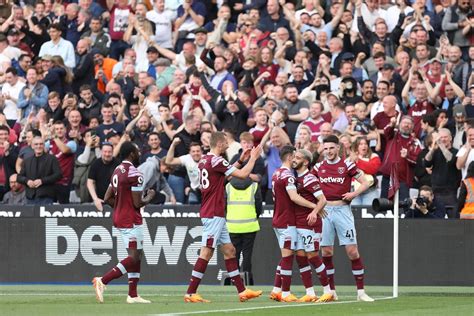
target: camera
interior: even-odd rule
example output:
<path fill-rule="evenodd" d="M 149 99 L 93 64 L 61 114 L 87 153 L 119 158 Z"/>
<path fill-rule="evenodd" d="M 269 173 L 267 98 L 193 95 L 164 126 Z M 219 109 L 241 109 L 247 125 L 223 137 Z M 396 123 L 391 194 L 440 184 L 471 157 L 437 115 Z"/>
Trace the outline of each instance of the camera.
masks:
<path fill-rule="evenodd" d="M 372 203 L 372 207 L 373 211 L 378 212 L 385 212 L 388 210 L 393 210 L 394 203 L 390 200 L 383 198 L 377 198 L 379 199 L 374 199 Z M 412 198 L 407 198 L 399 202 L 399 208 L 402 209 L 406 209 L 410 208 L 413 202 Z M 419 206 L 425 205 L 429 205 L 429 201 L 426 197 L 420 196 L 415 199 L 415 204 Z"/>
<path fill-rule="evenodd" d="M 372 203 L 372 207 L 373 211 L 378 212 L 385 212 L 389 210 L 393 210 L 394 202 L 385 198 L 377 198 L 379 199 L 374 199 Z M 412 204 L 412 199 L 408 198 L 405 199 L 399 202 L 399 208 L 401 209 L 405 209 L 409 208 Z"/>

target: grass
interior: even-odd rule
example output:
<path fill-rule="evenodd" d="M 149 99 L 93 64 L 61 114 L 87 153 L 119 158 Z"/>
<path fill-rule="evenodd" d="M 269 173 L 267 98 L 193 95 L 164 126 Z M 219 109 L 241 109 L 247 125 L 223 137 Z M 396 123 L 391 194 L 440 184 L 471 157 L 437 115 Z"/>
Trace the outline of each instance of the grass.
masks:
<path fill-rule="evenodd" d="M 152 300 L 153 304 L 137 305 L 129 305 L 125 303 L 127 285 L 110 285 L 106 291 L 104 304 L 97 304 L 91 286 L 79 285 L 0 285 L 0 315 L 64 315 L 68 316 L 77 315 L 147 315 L 170 314 L 221 315 L 225 312 L 234 315 L 291 315 L 315 315 L 319 313 L 328 315 L 474 315 L 474 287 L 400 287 L 400 298 L 391 299 L 391 287 L 368 287 L 367 292 L 378 300 L 373 303 L 355 303 L 355 290 L 353 286 L 338 286 L 339 302 L 324 304 L 284 304 L 271 301 L 267 298 L 271 288 L 267 286 L 252 288 L 265 290 L 263 297 L 244 303 L 238 302 L 234 287 L 208 286 L 201 286 L 199 294 L 213 302 L 208 304 L 187 304 L 182 301 L 186 286 L 161 286 L 143 285 L 138 288 L 144 298 Z M 301 296 L 305 290 L 301 287 L 293 287 L 294 294 Z"/>

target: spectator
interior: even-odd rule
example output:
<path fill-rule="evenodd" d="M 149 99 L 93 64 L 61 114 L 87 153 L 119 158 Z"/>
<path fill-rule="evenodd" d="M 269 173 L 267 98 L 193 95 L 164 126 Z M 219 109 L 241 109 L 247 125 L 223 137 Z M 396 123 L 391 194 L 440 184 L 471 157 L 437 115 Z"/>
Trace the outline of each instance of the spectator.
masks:
<path fill-rule="evenodd" d="M 194 39 L 195 37 L 192 31 L 204 25 L 206 13 L 207 9 L 203 3 L 195 0 L 186 0 L 178 7 L 177 14 L 177 18 L 175 21 L 174 27 L 178 33 L 175 47 L 176 51 L 181 51 L 183 47 L 184 43 L 188 42 Z"/>
<path fill-rule="evenodd" d="M 124 34 L 128 26 L 129 15 L 133 14 L 133 10 L 126 0 L 119 0 L 116 2 L 112 0 L 107 0 L 106 3 L 108 9 L 110 13 L 109 26 L 109 31 L 111 40 L 110 49 L 110 57 L 118 61 L 125 51 L 129 46 L 123 39 Z"/>
<path fill-rule="evenodd" d="M 165 8 L 165 0 L 154 0 L 154 5 L 153 10 L 148 11 L 146 14 L 146 18 L 150 21 L 155 24 L 155 37 L 157 45 L 171 50 L 173 46 L 172 41 L 172 33 L 173 21 L 176 17 L 176 13 L 172 11 Z"/>
<path fill-rule="evenodd" d="M 70 3 L 66 6 L 65 15 L 60 18 L 60 24 L 62 28 L 64 33 L 64 37 L 67 41 L 71 42 L 74 47 L 76 46 L 80 38 L 81 34 L 85 29 L 84 28 L 85 26 L 80 23 L 78 18 L 79 14 L 80 6 L 76 3 Z"/>
<path fill-rule="evenodd" d="M 397 130 L 395 130 L 396 124 L 396 118 L 391 118 L 390 124 L 385 127 L 384 132 L 384 136 L 386 140 L 386 149 L 382 164 L 380 168 L 380 172 L 383 175 L 382 180 L 381 197 L 386 198 L 388 194 L 390 176 L 392 165 L 396 164 L 398 167 L 398 174 L 400 185 L 399 193 L 400 195 L 400 200 L 402 200 L 409 197 L 409 190 L 412 184 L 413 174 L 413 168 L 416 162 L 416 159 L 421 150 L 421 145 L 416 137 L 410 136 L 414 128 L 414 121 L 412 117 L 408 116 L 403 116 L 401 119 Z"/>
<path fill-rule="evenodd" d="M 184 129 L 177 133 L 174 137 L 180 139 L 181 141 L 176 147 L 175 152 L 175 156 L 178 157 L 185 155 L 189 152 L 191 143 L 195 142 L 200 143 L 201 134 L 199 130 L 201 122 L 201 120 L 193 115 L 188 115 L 185 120 L 184 125 Z M 184 203 L 184 194 L 186 171 L 184 168 L 178 168 L 169 174 L 168 178 L 168 182 L 173 191 L 176 198 L 177 202 Z"/>
<path fill-rule="evenodd" d="M 74 47 L 71 42 L 66 40 L 61 37 L 62 33 L 61 25 L 54 23 L 48 27 L 48 32 L 50 36 L 51 40 L 46 42 L 42 45 L 39 53 L 39 57 L 42 57 L 46 55 L 55 56 L 57 55 L 62 57 L 66 66 L 70 68 L 74 68 L 76 64 L 74 49 Z"/>
<path fill-rule="evenodd" d="M 156 204 L 163 204 L 168 201 L 172 204 L 176 204 L 176 198 L 166 179 L 163 174 L 160 160 L 156 157 L 150 157 L 143 163 L 137 169 L 144 174 L 143 185 L 144 189 L 146 190 L 151 188 L 155 190 L 157 193 L 155 197 L 151 203 Z M 164 191 L 164 194 L 160 193 Z"/>
<path fill-rule="evenodd" d="M 247 150 L 251 150 L 254 146 L 254 138 L 252 134 L 248 132 L 243 132 L 240 136 L 240 143 L 241 149 L 231 158 L 229 162 L 233 164 L 238 161 L 242 153 Z M 256 161 L 252 170 L 249 177 L 253 182 L 260 183 L 264 175 L 265 171 L 265 162 L 263 158 L 259 157 Z M 241 163 L 239 161 L 240 167 L 244 167 L 246 163 L 245 161 Z"/>
<path fill-rule="evenodd" d="M 22 118 L 26 118 L 31 113 L 36 114 L 41 108 L 45 108 L 47 103 L 48 94 L 49 92 L 47 87 L 43 84 L 38 81 L 38 73 L 36 68 L 29 68 L 27 72 L 26 81 L 26 85 L 21 90 L 19 95 L 17 107 L 22 109 Z"/>
<path fill-rule="evenodd" d="M 412 200 L 411 206 L 405 214 L 405 218 L 423 218 L 440 219 L 444 219 L 446 215 L 446 210 L 444 204 L 436 198 L 434 194 L 432 189 L 428 186 L 422 186 L 419 191 L 419 194 L 417 198 Z"/>
<path fill-rule="evenodd" d="M 100 146 L 100 140 L 95 134 L 95 130 L 88 129 L 83 133 L 83 137 L 85 146 L 83 148 L 79 148 L 83 151 L 80 154 L 79 149 L 76 154 L 76 158 L 74 168 L 74 174 L 72 184 L 74 188 L 76 194 L 79 198 L 82 203 L 86 203 L 93 202 L 87 188 L 87 181 L 90 168 L 91 164 L 96 158 L 101 156 Z"/>
<path fill-rule="evenodd" d="M 140 162 L 142 163 L 146 161 L 148 157 L 155 157 L 160 160 L 166 157 L 168 152 L 167 150 L 160 147 L 160 140 L 159 135 L 158 133 L 153 131 L 147 134 L 148 143 L 149 151 L 140 157 Z"/>
<path fill-rule="evenodd" d="M 472 11 L 472 5 L 470 1 L 462 0 L 457 0 L 456 4 L 446 9 L 445 14 L 442 20 L 442 28 L 447 34 L 450 43 L 457 46 L 461 48 L 464 59 L 467 60 L 468 50 L 471 44 L 468 39 L 463 32 L 464 27 L 466 27 L 469 23 L 469 15 Z"/>
<path fill-rule="evenodd" d="M 294 85 L 290 84 L 285 87 L 285 101 L 283 105 L 288 114 L 287 120 L 285 121 L 288 135 L 291 139 L 295 139 L 297 129 L 299 124 L 307 119 L 309 115 L 309 107 L 308 103 L 304 100 L 298 100 L 298 90 Z"/>
<path fill-rule="evenodd" d="M 80 94 L 80 87 L 85 84 L 90 84 L 94 79 L 94 62 L 92 54 L 90 52 L 90 45 L 88 40 L 82 39 L 78 41 L 76 49 L 76 55 L 77 65 L 73 70 L 74 80 L 72 83 L 72 90 L 76 95 Z"/>
<path fill-rule="evenodd" d="M 93 93 L 91 86 L 87 85 L 82 85 L 80 88 L 80 94 L 79 92 L 80 99 L 78 103 L 78 109 L 81 114 L 83 124 L 88 126 L 90 118 L 95 117 L 99 117 L 101 113 L 101 105 Z"/>
<path fill-rule="evenodd" d="M 94 49 L 98 51 L 104 56 L 108 56 L 110 50 L 111 38 L 109 34 L 105 32 L 102 26 L 103 25 L 101 17 L 92 17 L 89 24 L 90 29 L 86 31 L 81 35 L 81 39 L 87 39 L 90 46 Z"/>
<path fill-rule="evenodd" d="M 351 204 L 352 206 L 371 205 L 373 200 L 374 199 L 379 197 L 379 193 L 377 190 L 377 181 L 376 177 L 381 164 L 379 156 L 371 151 L 368 141 L 366 137 L 357 137 L 355 142 L 352 145 L 353 150 L 350 158 L 356 165 L 358 169 L 364 172 L 366 181 L 369 185 L 369 188 L 361 194 L 352 200 Z M 359 182 L 353 181 L 354 191 L 357 189 L 355 182 Z"/>
<path fill-rule="evenodd" d="M 93 55 L 95 67 L 95 78 L 97 90 L 104 94 L 107 91 L 105 90 L 106 86 L 112 78 L 114 66 L 117 64 L 117 60 L 110 58 L 104 58 L 104 55 L 98 51 L 93 51 Z"/>
<path fill-rule="evenodd" d="M 26 192 L 27 204 L 40 205 L 45 205 L 52 204 L 56 196 L 55 187 L 56 182 L 61 179 L 62 173 L 57 158 L 50 154 L 45 152 L 44 147 L 44 140 L 39 136 L 35 136 L 32 141 L 32 145 L 34 152 L 34 156 L 27 158 L 23 161 L 22 167 L 17 179 L 18 182 L 26 186 Z"/>
<path fill-rule="evenodd" d="M 105 103 L 102 107 L 101 112 L 102 118 L 102 122 L 97 129 L 97 134 L 100 138 L 103 142 L 104 141 L 107 134 L 112 131 L 121 134 L 124 132 L 124 127 L 122 123 L 120 123 L 116 122 L 113 116 L 113 106 L 109 103 Z"/>
<path fill-rule="evenodd" d="M 185 194 L 187 197 L 187 204 L 200 204 L 201 200 L 200 184 L 199 171 L 198 164 L 202 157 L 203 152 L 199 143 L 190 143 L 190 150 L 188 154 L 178 157 L 174 157 L 174 153 L 176 146 L 182 141 L 178 138 L 175 138 L 172 143 L 166 156 L 165 163 L 169 166 L 183 166 L 186 168 L 187 176 L 189 180 L 189 186 L 185 188 Z"/>
<path fill-rule="evenodd" d="M 469 126 L 465 132 L 467 136 L 463 146 L 458 150 L 456 157 L 457 157 L 456 166 L 462 173 L 462 179 L 465 179 L 467 175 L 467 171 L 468 167 L 474 159 L 474 145 L 474 127 Z"/>
<path fill-rule="evenodd" d="M 72 90 L 70 86 L 73 80 L 73 75 L 72 71 L 67 68 L 64 64 L 63 59 L 59 56 L 54 56 L 44 55 L 42 59 L 42 63 L 44 72 L 44 77 L 40 82 L 44 84 L 48 89 L 49 92 L 57 92 L 62 99 L 68 91 Z"/>
<path fill-rule="evenodd" d="M 26 205 L 27 202 L 25 194 L 25 189 L 23 185 L 18 183 L 17 180 L 17 173 L 13 174 L 9 177 L 9 183 L 10 191 L 7 192 L 3 197 L 2 202 L 3 204 L 12 205 Z"/>
<path fill-rule="evenodd" d="M 58 181 L 55 187 L 56 199 L 60 204 L 68 204 L 74 167 L 74 155 L 77 150 L 77 146 L 76 142 L 68 139 L 66 131 L 66 127 L 63 121 L 55 121 L 53 127 L 53 138 L 46 142 L 45 147 L 48 152 L 56 157 L 61 169 L 62 176 Z"/>
<path fill-rule="evenodd" d="M 11 129 L 15 123 L 20 117 L 18 112 L 17 103 L 19 100 L 19 96 L 21 91 L 26 84 L 18 78 L 17 71 L 11 67 L 6 70 L 5 75 L 5 82 L 2 87 L 0 100 L 0 104 L 2 111 L 6 118 L 9 126 Z"/>
<path fill-rule="evenodd" d="M 448 218 L 456 218 L 457 192 L 461 179 L 461 175 L 459 171 L 456 167 L 456 160 L 455 158 L 458 150 L 452 147 L 452 139 L 451 132 L 445 128 L 441 128 L 433 137 L 432 144 L 429 151 L 424 158 L 425 167 L 432 168 L 431 175 L 431 181 L 433 192 L 439 201 L 443 203 L 448 208 Z"/>
<path fill-rule="evenodd" d="M 110 182 L 110 179 L 115 169 L 121 162 L 113 156 L 114 149 L 112 144 L 106 142 L 101 144 L 100 149 L 100 156 L 96 156 L 96 158 L 92 163 L 88 172 L 87 187 L 89 193 L 96 208 L 101 211 L 103 210 L 103 199 Z M 96 147 L 96 153 L 98 148 L 97 143 L 97 137 L 95 141 L 91 136 L 90 147 L 88 148 Z"/>
<path fill-rule="evenodd" d="M 232 131 L 236 138 L 241 133 L 248 130 L 247 121 L 249 115 L 248 110 L 238 97 L 235 94 L 232 89 L 230 83 L 227 87 L 227 93 L 228 99 L 225 98 L 220 100 L 216 107 L 215 111 L 218 118 L 223 126 Z"/>

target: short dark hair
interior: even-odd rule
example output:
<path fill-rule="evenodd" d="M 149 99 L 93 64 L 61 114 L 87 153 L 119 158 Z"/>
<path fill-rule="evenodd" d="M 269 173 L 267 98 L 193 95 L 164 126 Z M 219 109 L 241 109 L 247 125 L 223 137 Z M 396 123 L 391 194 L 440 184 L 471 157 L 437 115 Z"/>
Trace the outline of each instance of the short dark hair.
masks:
<path fill-rule="evenodd" d="M 17 74 L 18 74 L 16 69 L 12 67 L 10 67 L 6 69 L 5 73 L 11 73 L 15 76 L 17 76 Z"/>
<path fill-rule="evenodd" d="M 419 189 L 419 193 L 421 191 L 427 191 L 431 193 L 432 194 L 433 194 L 433 190 L 430 186 L 426 185 L 422 185 Z"/>
<path fill-rule="evenodd" d="M 374 54 L 373 58 L 374 60 L 378 58 L 384 58 L 382 59 L 386 60 L 386 54 L 383 52 L 378 52 Z"/>
<path fill-rule="evenodd" d="M 28 54 L 21 54 L 18 59 L 18 61 L 22 61 L 23 59 L 27 57 L 31 58 L 32 57 Z"/>
<path fill-rule="evenodd" d="M 0 130 L 6 131 L 8 134 L 10 131 L 10 130 L 8 126 L 6 125 L 0 125 Z"/>
<path fill-rule="evenodd" d="M 154 131 L 153 131 L 149 133 L 148 132 L 147 138 L 149 141 L 151 135 L 152 137 L 154 135 L 158 137 L 159 139 L 159 133 Z"/>
<path fill-rule="evenodd" d="M 292 83 L 288 83 L 287 85 L 286 83 L 285 90 L 285 91 L 289 89 L 293 88 L 297 89 L 297 86 L 296 85 Z"/>
<path fill-rule="evenodd" d="M 129 141 L 125 141 L 120 147 L 119 156 L 122 161 L 127 159 L 132 153 L 137 152 L 138 152 L 138 148 L 137 147 L 134 143 Z"/>
<path fill-rule="evenodd" d="M 91 90 L 92 92 L 92 89 L 90 85 L 86 84 L 82 85 L 81 85 L 79 89 L 79 91 L 80 93 L 87 90 Z"/>
<path fill-rule="evenodd" d="M 284 145 L 280 151 L 280 157 L 281 161 L 282 161 L 286 160 L 287 156 L 294 153 L 296 150 L 296 148 L 294 146 L 290 145 Z"/>
<path fill-rule="evenodd" d="M 59 23 L 53 23 L 49 25 L 48 30 L 55 29 L 58 31 L 62 32 L 62 29 Z"/>
<path fill-rule="evenodd" d="M 430 113 L 422 116 L 422 122 L 427 124 L 431 127 L 436 127 L 436 124 L 437 120 L 436 116 L 431 113 Z"/>
<path fill-rule="evenodd" d="M 335 135 L 329 135 L 323 139 L 323 143 L 332 143 L 339 144 L 339 138 Z"/>

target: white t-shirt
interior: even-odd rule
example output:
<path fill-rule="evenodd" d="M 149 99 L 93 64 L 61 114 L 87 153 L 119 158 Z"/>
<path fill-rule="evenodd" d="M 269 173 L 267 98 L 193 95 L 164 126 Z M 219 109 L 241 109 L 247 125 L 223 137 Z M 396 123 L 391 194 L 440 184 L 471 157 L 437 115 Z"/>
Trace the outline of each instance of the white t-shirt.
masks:
<path fill-rule="evenodd" d="M 462 174 L 462 178 L 463 180 L 466 176 L 468 167 L 471 162 L 474 161 L 474 151 L 472 148 L 469 153 L 466 161 L 464 166 L 461 170 Z M 464 155 L 466 152 L 466 150 L 464 146 L 462 146 L 459 150 L 456 156 L 456 157 L 460 157 Z"/>
<path fill-rule="evenodd" d="M 1 91 L 3 95 L 9 95 L 15 99 L 18 100 L 19 95 L 21 90 L 25 85 L 25 83 L 19 80 L 18 80 L 16 84 L 13 86 L 7 83 L 4 84 Z M 7 120 L 17 120 L 18 118 L 18 112 L 17 103 L 9 99 L 5 99 L 5 104 L 3 112 L 4 113 Z"/>
<path fill-rule="evenodd" d="M 160 117 L 159 109 L 159 105 L 162 103 L 158 101 L 156 102 L 154 102 L 150 100 L 146 99 L 145 102 L 145 108 L 152 117 L 157 121 L 159 121 Z"/>
<path fill-rule="evenodd" d="M 194 161 L 189 153 L 186 155 L 180 156 L 179 159 L 181 161 L 181 165 L 185 167 L 190 181 L 191 187 L 194 191 L 195 190 L 199 189 L 200 185 L 199 176 L 199 170 L 198 166 L 199 162 Z"/>
<path fill-rule="evenodd" d="M 155 10 L 146 12 L 146 18 L 155 24 L 155 40 L 157 44 L 161 47 L 168 48 L 173 48 L 172 39 L 172 22 L 176 17 L 176 12 L 166 10 L 160 13 Z"/>

